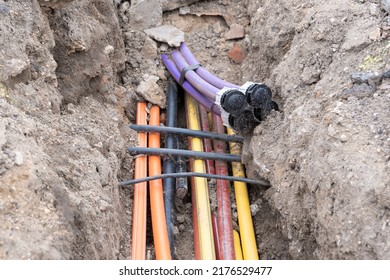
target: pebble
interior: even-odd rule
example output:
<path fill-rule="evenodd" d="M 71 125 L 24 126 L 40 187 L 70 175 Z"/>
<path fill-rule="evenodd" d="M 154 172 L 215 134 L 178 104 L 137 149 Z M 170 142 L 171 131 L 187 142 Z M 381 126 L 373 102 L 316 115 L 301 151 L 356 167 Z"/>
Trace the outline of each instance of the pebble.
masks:
<path fill-rule="evenodd" d="M 177 28 L 171 25 L 163 25 L 153 28 L 147 29 L 146 28 L 145 33 L 152 38 L 160 42 L 164 42 L 171 46 L 175 47 L 179 47 L 182 42 L 184 42 L 184 32 Z"/>
<path fill-rule="evenodd" d="M 380 82 L 381 78 L 382 75 L 380 73 L 376 72 L 355 72 L 351 74 L 351 79 L 354 84 L 360 84 L 364 83 L 369 84 L 369 82 L 370 80 L 376 83 Z"/>
<path fill-rule="evenodd" d="M 252 204 L 251 206 L 250 204 L 250 209 L 252 216 L 255 216 L 259 211 L 260 210 L 258 205 L 256 204 Z"/>
<path fill-rule="evenodd" d="M 139 29 L 143 30 L 149 28 L 162 24 L 162 8 L 160 0 L 144 0 L 142 1 L 137 1 L 131 5 L 130 10 L 129 8 L 130 13 L 129 18 L 131 26 L 135 29 Z M 135 1 L 130 1 L 133 2 Z"/>
<path fill-rule="evenodd" d="M 230 26 L 230 30 L 225 34 L 225 39 L 229 40 L 236 39 L 244 38 L 245 36 L 245 34 L 244 27 L 241 25 L 235 23 Z"/>
<path fill-rule="evenodd" d="M 166 107 L 166 97 L 163 90 L 161 88 L 156 82 L 160 79 L 156 76 L 152 75 L 148 76 L 147 76 L 145 80 L 141 82 L 137 88 L 136 89 L 136 93 L 140 95 L 144 98 L 151 103 L 159 106 L 160 108 L 165 109 Z"/>
<path fill-rule="evenodd" d="M 19 166 L 23 164 L 24 162 L 24 160 L 22 152 L 21 152 L 17 150 L 15 151 L 14 152 L 14 160 L 15 164 Z"/>
<path fill-rule="evenodd" d="M 168 50 L 169 46 L 167 43 L 162 43 L 160 47 L 160 49 L 162 52 L 166 52 Z"/>
<path fill-rule="evenodd" d="M 185 15 L 190 13 L 191 11 L 190 7 L 186 6 L 184 7 L 180 7 L 179 12 L 180 15 Z"/>

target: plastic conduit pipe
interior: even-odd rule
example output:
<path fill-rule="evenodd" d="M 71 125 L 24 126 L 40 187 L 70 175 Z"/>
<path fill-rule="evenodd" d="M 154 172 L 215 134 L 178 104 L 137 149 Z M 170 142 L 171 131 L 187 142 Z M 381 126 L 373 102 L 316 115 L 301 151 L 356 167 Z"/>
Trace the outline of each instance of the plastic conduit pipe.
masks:
<path fill-rule="evenodd" d="M 240 238 L 239 233 L 235 230 L 233 231 L 234 241 L 234 247 L 236 260 L 243 260 L 242 248 L 241 247 Z"/>
<path fill-rule="evenodd" d="M 218 216 L 218 229 L 220 240 L 220 253 L 221 259 L 228 260 L 234 260 L 235 256 L 233 238 L 233 232 L 231 212 L 230 193 L 230 185 L 229 181 L 223 180 L 216 180 L 217 188 L 217 194 Z M 216 175 L 228 175 L 228 166 L 226 161 L 215 160 Z M 221 118 L 215 115 L 213 117 L 213 131 L 216 133 L 224 133 L 224 127 Z M 227 146 L 225 142 L 215 140 L 213 141 L 214 147 L 214 151 L 218 153 L 226 153 Z"/>
<path fill-rule="evenodd" d="M 132 236 L 131 257 L 134 260 L 145 260 L 146 244 L 146 229 L 147 207 L 147 182 L 135 184 L 134 188 L 133 211 Z M 135 158 L 135 178 L 144 178 L 147 174 L 147 158 L 145 155 L 141 155 Z M 141 102 L 137 104 L 136 119 L 136 123 L 142 125 L 146 125 L 147 121 L 146 102 Z M 138 142 L 141 147 L 147 147 L 147 133 L 138 133 Z"/>
<path fill-rule="evenodd" d="M 191 187 L 195 188 L 196 205 L 198 230 L 200 253 L 200 258 L 203 260 L 215 260 L 214 242 L 213 237 L 211 217 L 209 196 L 207 184 L 207 179 L 197 177 L 193 179 L 195 184 Z M 186 108 L 188 127 L 190 129 L 200 130 L 199 115 L 198 105 L 194 99 L 188 94 L 186 96 Z M 205 173 L 205 166 L 203 160 L 199 159 L 194 159 L 193 164 L 193 172 L 201 172 Z M 191 149 L 194 151 L 202 151 L 203 149 L 201 140 L 198 138 L 191 138 Z"/>
<path fill-rule="evenodd" d="M 216 215 L 213 213 L 211 213 L 212 224 L 213 230 L 214 243 L 215 247 L 216 259 L 219 260 L 223 260 L 223 258 L 221 258 L 220 253 L 219 255 L 220 249 L 220 239 L 218 229 L 218 224 Z"/>
<path fill-rule="evenodd" d="M 213 112 L 214 114 L 221 115 L 221 112 L 219 108 L 215 103 L 214 105 L 214 101 L 206 97 L 202 94 L 196 89 L 187 81 L 184 81 L 182 85 L 183 89 L 195 99 L 202 105 Z M 164 65 L 170 73 L 177 83 L 180 79 L 180 72 L 173 61 L 169 59 L 167 55 L 163 54 L 161 57 Z"/>
<path fill-rule="evenodd" d="M 200 67 L 194 71 L 203 79 L 210 84 L 220 89 L 224 87 L 233 88 L 239 88 L 239 86 L 228 82 L 223 80 L 216 76 L 212 74 L 207 70 L 203 67 Z M 185 43 L 183 42 L 180 47 L 180 51 L 183 56 L 190 66 L 191 65 L 195 65 L 200 64 L 193 54 L 191 52 Z"/>
<path fill-rule="evenodd" d="M 165 217 L 163 191 L 161 178 L 158 180 L 154 180 L 150 182 L 150 200 L 151 212 L 153 236 L 156 258 L 158 260 L 170 260 L 171 256 L 168 238 L 167 226 Z M 149 176 L 152 176 L 161 174 L 161 159 L 159 155 L 153 155 L 149 157 Z M 150 110 L 150 125 L 159 125 L 160 119 L 160 108 L 157 106 L 153 106 Z M 149 136 L 149 147 L 154 148 L 160 148 L 160 133 L 151 133 Z"/>
<path fill-rule="evenodd" d="M 201 106 L 199 106 L 200 117 L 201 127 L 203 131 L 208 132 L 210 131 L 209 125 L 209 121 L 207 111 L 205 107 Z M 207 173 L 212 174 L 216 174 L 215 171 L 214 161 L 210 159 L 206 159 L 208 160 L 205 160 L 206 168 Z M 204 151 L 207 152 L 213 152 L 212 141 L 208 138 L 203 138 Z"/>
<path fill-rule="evenodd" d="M 184 76 L 189 82 L 194 87 L 205 96 L 213 100 L 215 99 L 215 96 L 219 89 L 210 84 L 203 79 L 196 73 L 193 71 L 187 71 Z M 182 54 L 178 51 L 172 51 L 171 55 L 174 62 L 180 72 L 185 68 L 190 66 L 185 59 Z"/>
<path fill-rule="evenodd" d="M 241 182 L 235 182 L 234 185 L 237 208 L 238 216 L 238 222 L 240 231 L 241 239 L 241 243 L 243 254 L 243 258 L 246 260 L 258 260 L 259 258 L 257 250 L 257 247 L 251 214 L 248 193 L 246 184 Z M 244 166 L 240 163 L 233 163 L 232 166 L 233 171 L 233 175 L 239 177 L 245 177 Z M 239 144 L 230 143 L 230 152 L 237 155 L 241 154 L 241 148 Z M 228 128 L 228 134 L 233 135 L 234 133 L 232 129 Z"/>
<path fill-rule="evenodd" d="M 163 190 L 166 222 L 167 226 L 169 243 L 171 255 L 172 257 L 174 253 L 174 224 L 173 219 L 174 213 L 173 198 L 175 186 L 175 178 L 170 177 L 163 179 Z M 167 98 L 167 108 L 166 112 L 167 116 L 166 121 L 166 125 L 169 127 L 176 127 L 177 117 L 177 86 L 174 80 L 169 79 L 168 83 Z M 164 157 L 163 162 L 163 174 L 172 173 L 176 171 L 175 159 L 171 157 Z M 165 147 L 173 149 L 176 145 L 176 135 L 167 134 L 165 138 Z"/>

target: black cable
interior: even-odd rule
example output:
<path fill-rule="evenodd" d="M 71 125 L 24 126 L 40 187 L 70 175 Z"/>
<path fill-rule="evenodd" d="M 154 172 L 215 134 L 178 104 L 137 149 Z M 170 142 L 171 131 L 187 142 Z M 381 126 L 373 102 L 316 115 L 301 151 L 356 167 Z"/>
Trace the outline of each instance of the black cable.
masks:
<path fill-rule="evenodd" d="M 175 179 L 171 177 L 163 178 L 163 188 L 164 206 L 169 244 L 170 249 L 172 258 L 174 257 L 174 208 L 173 203 L 175 183 Z M 173 79 L 169 79 L 168 83 L 167 98 L 167 108 L 166 112 L 167 116 L 166 121 L 166 125 L 169 127 L 176 127 L 177 117 L 177 85 Z M 175 159 L 171 157 L 165 157 L 163 160 L 163 174 L 169 174 L 175 172 L 176 168 Z M 165 147 L 171 149 L 175 148 L 176 140 L 177 136 L 172 134 L 167 134 L 165 138 Z"/>
<path fill-rule="evenodd" d="M 198 130 L 194 130 L 182 128 L 174 127 L 159 126 L 139 125 L 130 125 L 129 127 L 136 131 L 141 132 L 154 132 L 165 133 L 178 134 L 195 137 L 202 138 L 207 138 L 224 141 L 229 142 L 235 142 L 242 143 L 244 139 L 242 136 L 236 135 L 219 134 L 219 133 L 206 132 Z"/>
<path fill-rule="evenodd" d="M 137 155 L 141 154 L 150 155 L 158 155 L 177 156 L 181 156 L 185 157 L 203 159 L 220 160 L 232 162 L 241 162 L 241 156 L 223 153 L 204 152 L 192 151 L 180 149 L 155 148 L 134 147 L 129 147 L 128 152 L 132 155 Z"/>
<path fill-rule="evenodd" d="M 265 180 L 257 180 L 249 179 L 244 177 L 240 177 L 221 175 L 193 172 L 184 172 L 182 173 L 170 173 L 153 176 L 142 178 L 135 179 L 121 182 L 119 182 L 119 186 L 133 185 L 139 183 L 147 182 L 149 181 L 167 178 L 188 177 L 200 177 L 212 179 L 226 180 L 231 181 L 236 181 L 266 187 L 270 186 L 269 182 Z"/>

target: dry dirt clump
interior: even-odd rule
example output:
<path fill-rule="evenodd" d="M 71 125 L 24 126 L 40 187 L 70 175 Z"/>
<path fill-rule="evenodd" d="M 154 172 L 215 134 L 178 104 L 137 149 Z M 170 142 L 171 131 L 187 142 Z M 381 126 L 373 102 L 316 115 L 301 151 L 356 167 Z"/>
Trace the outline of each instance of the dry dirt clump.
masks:
<path fill-rule="evenodd" d="M 272 90 L 280 109 L 259 125 L 245 141 L 243 154 L 248 176 L 266 178 L 272 183 L 269 189 L 250 187 L 251 207 L 260 257 L 264 259 L 390 259 L 390 60 L 390 28 L 389 1 L 295 0 L 291 1 L 235 0 L 202 1 L 192 0 L 153 0 L 149 1 L 107 0 L 56 0 L 0 1 L 0 259 L 129 259 L 132 210 L 132 188 L 118 188 L 116 181 L 133 177 L 133 158 L 126 153 L 126 147 L 136 145 L 136 133 L 127 127 L 134 122 L 136 100 L 146 100 L 165 108 L 166 73 L 159 56 L 174 49 L 174 38 L 149 37 L 144 31 L 159 26 L 172 26 L 184 34 L 185 40 L 202 65 L 222 78 L 239 85 L 247 81 L 265 82 Z M 192 206 L 190 196 L 177 203 L 175 222 L 175 259 L 193 259 Z M 147 256 L 153 258 L 153 240 L 148 227 Z M 232 199 L 233 225 L 237 227 L 236 205 Z"/>

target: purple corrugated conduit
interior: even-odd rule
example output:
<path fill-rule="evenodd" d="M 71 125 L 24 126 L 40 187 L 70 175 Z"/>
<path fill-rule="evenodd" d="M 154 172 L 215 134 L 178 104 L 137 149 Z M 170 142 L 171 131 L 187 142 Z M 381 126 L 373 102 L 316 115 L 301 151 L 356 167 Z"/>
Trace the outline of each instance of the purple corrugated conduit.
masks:
<path fill-rule="evenodd" d="M 219 89 L 222 89 L 223 87 L 234 88 L 239 88 L 239 86 L 228 82 L 223 80 L 216 76 L 211 73 L 203 67 L 198 67 L 195 71 L 200 77 L 210 84 L 214 86 Z M 191 52 L 185 43 L 183 42 L 180 47 L 180 51 L 183 56 L 189 65 L 195 65 L 199 64 L 198 60 L 195 57 Z"/>
<path fill-rule="evenodd" d="M 219 89 L 213 86 L 200 77 L 198 74 L 193 71 L 188 71 L 185 73 L 185 77 L 190 83 L 192 85 L 200 92 L 204 95 L 212 100 L 216 99 L 215 98 L 215 94 L 219 91 Z M 171 55 L 174 62 L 179 70 L 179 71 L 183 71 L 185 68 L 190 66 L 185 59 L 182 54 L 178 51 L 173 51 Z"/>
<path fill-rule="evenodd" d="M 202 105 L 213 112 L 215 114 L 219 116 L 221 115 L 221 111 L 220 111 L 219 107 L 214 104 L 214 101 L 208 98 L 203 95 L 187 81 L 185 80 L 181 86 L 183 87 L 186 92 L 187 92 L 194 98 Z M 170 73 L 177 82 L 179 82 L 180 78 L 180 72 L 175 64 L 172 60 L 170 60 L 166 54 L 164 54 L 160 57 L 162 57 L 162 61 L 165 66 Z"/>

